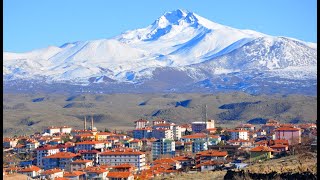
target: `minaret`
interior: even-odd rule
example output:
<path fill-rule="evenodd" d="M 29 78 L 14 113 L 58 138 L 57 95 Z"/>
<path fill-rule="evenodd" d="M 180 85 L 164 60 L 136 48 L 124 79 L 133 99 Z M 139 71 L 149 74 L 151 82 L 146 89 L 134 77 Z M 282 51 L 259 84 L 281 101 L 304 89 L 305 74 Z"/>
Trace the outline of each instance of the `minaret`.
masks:
<path fill-rule="evenodd" d="M 84 130 L 86 130 L 86 115 L 84 118 Z"/>
<path fill-rule="evenodd" d="M 93 116 L 91 116 L 91 130 L 93 130 Z"/>

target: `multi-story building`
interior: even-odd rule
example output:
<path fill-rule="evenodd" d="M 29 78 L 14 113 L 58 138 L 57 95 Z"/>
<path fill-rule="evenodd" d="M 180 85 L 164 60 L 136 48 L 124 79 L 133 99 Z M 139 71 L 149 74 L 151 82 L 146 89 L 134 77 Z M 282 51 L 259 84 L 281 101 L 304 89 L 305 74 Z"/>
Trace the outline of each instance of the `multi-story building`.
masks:
<path fill-rule="evenodd" d="M 56 127 L 52 126 L 51 127 L 47 127 L 44 131 L 44 132 L 49 134 L 51 136 L 56 133 L 60 133 L 60 127 Z"/>
<path fill-rule="evenodd" d="M 158 129 L 153 129 L 152 133 L 152 137 L 153 137 L 157 139 L 173 139 L 173 130 L 169 129 L 161 128 L 156 128 Z"/>
<path fill-rule="evenodd" d="M 97 132 L 95 135 L 95 140 L 98 141 L 106 140 L 109 136 L 114 135 L 113 133 L 109 132 Z"/>
<path fill-rule="evenodd" d="M 158 124 L 162 124 L 167 122 L 166 121 L 162 119 L 157 119 L 159 120 L 154 120 L 152 125 L 154 126 Z"/>
<path fill-rule="evenodd" d="M 208 120 L 205 122 L 193 122 L 191 123 L 192 131 L 196 133 L 199 133 L 204 131 L 208 129 L 212 129 L 215 128 L 215 121 L 213 120 Z"/>
<path fill-rule="evenodd" d="M 27 140 L 26 144 L 26 148 L 29 150 L 33 150 L 39 147 L 40 145 L 40 144 L 37 140 L 31 139 L 29 140 Z"/>
<path fill-rule="evenodd" d="M 181 138 L 182 134 L 182 130 L 181 126 L 177 125 L 174 125 L 173 128 L 173 139 L 178 140 Z"/>
<path fill-rule="evenodd" d="M 134 129 L 133 132 L 133 138 L 137 139 L 150 138 L 152 137 L 152 128 L 150 127 L 144 127 L 146 128 L 142 128 Z"/>
<path fill-rule="evenodd" d="M 301 130 L 300 128 L 286 127 L 280 127 L 275 130 L 276 134 L 276 139 L 284 139 L 288 140 L 290 145 L 292 144 L 296 144 L 301 143 Z"/>
<path fill-rule="evenodd" d="M 152 155 L 153 159 L 159 158 L 160 157 L 164 155 L 173 156 L 175 155 L 175 141 L 174 141 L 171 139 L 160 139 L 158 140 L 153 142 L 152 145 Z"/>
<path fill-rule="evenodd" d="M 192 152 L 195 153 L 202 151 L 208 150 L 208 145 L 207 141 L 203 140 L 195 140 L 197 141 L 193 141 L 192 144 Z"/>
<path fill-rule="evenodd" d="M 231 138 L 229 139 L 234 140 L 241 139 L 248 140 L 248 131 L 246 130 L 227 130 L 230 132 Z"/>
<path fill-rule="evenodd" d="M 76 143 L 76 148 L 75 146 L 76 152 L 77 152 L 81 150 L 94 150 L 92 149 L 103 151 L 105 147 L 105 143 L 104 142 L 96 141 L 82 141 L 84 142 L 80 142 Z"/>
<path fill-rule="evenodd" d="M 37 155 L 37 166 L 41 167 L 42 169 L 43 167 L 43 158 L 47 156 L 49 156 L 55 154 L 59 152 L 59 148 L 55 146 L 54 146 L 44 145 L 46 146 L 39 147 L 36 149 Z"/>
<path fill-rule="evenodd" d="M 79 155 L 69 152 L 61 152 L 48 156 L 44 157 L 43 162 L 43 167 L 45 170 L 50 169 L 56 168 L 65 169 L 69 171 L 70 171 L 70 168 L 71 162 L 75 161 Z"/>
<path fill-rule="evenodd" d="M 255 126 L 251 124 L 242 124 L 238 126 L 234 129 L 244 130 L 248 130 L 246 131 L 253 132 L 255 130 Z"/>
<path fill-rule="evenodd" d="M 135 139 L 131 141 L 127 144 L 129 144 L 129 148 L 136 149 L 137 150 L 141 150 L 142 146 L 142 144 L 143 144 L 141 140 L 137 139 Z"/>
<path fill-rule="evenodd" d="M 147 127 L 147 125 L 149 122 L 149 121 L 142 119 L 138 119 L 140 120 L 135 121 L 135 129 L 138 129 Z"/>
<path fill-rule="evenodd" d="M 145 153 L 144 153 L 140 151 L 129 148 L 118 148 L 120 149 L 115 149 L 109 150 L 104 152 L 99 155 L 99 164 L 102 165 L 106 164 L 109 165 L 113 166 L 123 164 L 129 164 L 133 165 L 139 169 L 137 170 L 141 170 L 145 169 L 146 164 L 144 163 L 146 162 L 145 157 Z"/>
<path fill-rule="evenodd" d="M 79 151 L 79 152 L 81 155 L 82 159 L 88 160 L 92 160 L 94 165 L 97 165 L 99 162 L 99 154 L 101 154 L 101 152 L 96 150 L 92 150 L 88 151 L 84 150 L 83 151 Z"/>
<path fill-rule="evenodd" d="M 197 133 L 195 134 L 182 136 L 181 139 L 181 141 L 186 142 L 190 142 L 202 140 L 200 141 L 207 141 L 207 137 L 208 139 L 209 146 L 210 145 L 216 145 L 221 141 L 221 137 L 220 136 L 212 135 L 208 135 L 204 133 Z"/>
<path fill-rule="evenodd" d="M 72 130 L 72 127 L 67 126 L 64 126 L 60 127 L 60 132 L 63 133 L 70 134 Z"/>

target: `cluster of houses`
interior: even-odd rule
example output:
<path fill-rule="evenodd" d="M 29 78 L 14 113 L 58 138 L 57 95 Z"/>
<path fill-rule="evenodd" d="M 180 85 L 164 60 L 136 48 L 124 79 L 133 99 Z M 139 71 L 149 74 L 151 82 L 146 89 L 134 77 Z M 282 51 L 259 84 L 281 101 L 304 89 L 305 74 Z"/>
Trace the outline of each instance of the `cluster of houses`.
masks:
<path fill-rule="evenodd" d="M 36 133 L 30 136 L 8 137 L 3 139 L 3 147 L 5 152 L 3 174 L 5 175 L 17 173 L 23 174 L 35 179 L 143 179 L 149 179 L 158 176 L 189 171 L 206 171 L 224 168 L 241 168 L 249 164 L 241 162 L 249 159 L 250 163 L 271 158 L 276 154 L 287 153 L 292 145 L 301 143 L 303 137 L 307 136 L 316 140 L 317 132 L 316 124 L 282 124 L 274 120 L 270 120 L 265 124 L 259 127 L 251 124 L 242 124 L 232 129 L 225 129 L 215 126 L 215 120 L 208 120 L 204 122 L 195 122 L 180 125 L 160 119 L 151 122 L 141 119 L 135 122 L 134 130 L 123 133 L 98 131 L 91 120 L 91 126 L 87 128 L 85 119 L 83 129 L 75 129 L 67 126 L 46 128 L 43 133 Z M 18 155 L 23 155 L 24 159 L 18 162 L 9 160 Z M 246 153 L 250 157 L 241 156 Z"/>

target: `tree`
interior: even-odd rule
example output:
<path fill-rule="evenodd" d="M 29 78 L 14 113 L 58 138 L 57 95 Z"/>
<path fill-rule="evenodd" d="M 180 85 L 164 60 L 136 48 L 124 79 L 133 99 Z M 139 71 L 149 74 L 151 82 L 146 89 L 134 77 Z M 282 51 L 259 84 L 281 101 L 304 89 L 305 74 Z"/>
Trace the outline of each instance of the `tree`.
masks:
<path fill-rule="evenodd" d="M 104 132 L 106 132 L 110 133 L 111 131 L 108 129 L 106 127 Z"/>

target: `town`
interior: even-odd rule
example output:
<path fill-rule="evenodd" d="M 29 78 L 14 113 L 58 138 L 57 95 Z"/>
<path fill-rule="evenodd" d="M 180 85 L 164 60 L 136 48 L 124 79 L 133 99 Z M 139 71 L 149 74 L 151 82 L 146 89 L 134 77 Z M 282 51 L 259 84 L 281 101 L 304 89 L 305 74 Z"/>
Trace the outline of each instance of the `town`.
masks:
<path fill-rule="evenodd" d="M 23 174 L 32 179 L 91 179 L 114 180 L 123 179 L 127 180 L 140 179 L 150 179 L 175 174 L 221 170 L 240 169 L 253 164 L 298 153 L 302 151 L 311 151 L 316 152 L 317 128 L 316 124 L 311 123 L 301 124 L 285 124 L 273 119 L 269 119 L 266 124 L 257 125 L 251 124 L 241 124 L 234 128 L 222 128 L 211 119 L 185 124 L 177 124 L 161 119 L 150 121 L 142 119 L 134 121 L 134 129 L 129 131 L 111 130 L 109 126 L 100 132 L 100 127 L 94 127 L 94 118 L 85 118 L 82 130 L 66 126 L 53 126 L 45 128 L 42 133 L 38 132 L 28 136 L 4 137 L 3 142 L 4 153 L 3 158 L 3 177 L 15 174 Z"/>

